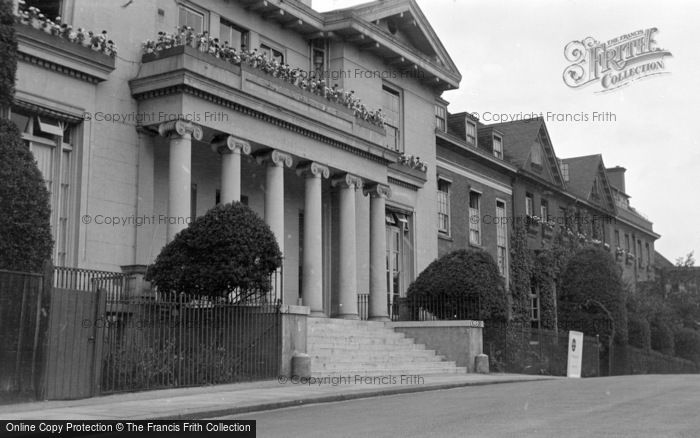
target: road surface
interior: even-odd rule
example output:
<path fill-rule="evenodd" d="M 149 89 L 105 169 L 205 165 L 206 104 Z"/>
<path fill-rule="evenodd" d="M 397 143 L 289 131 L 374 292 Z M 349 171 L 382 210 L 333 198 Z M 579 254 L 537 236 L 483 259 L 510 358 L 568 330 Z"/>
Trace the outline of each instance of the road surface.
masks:
<path fill-rule="evenodd" d="M 258 437 L 438 437 L 591 437 L 595 436 L 654 437 L 673 436 L 700 437 L 700 375 L 675 375 L 671 376 L 630 376 L 588 379 L 568 379 L 480 386 L 312 405 L 226 417 L 230 419 L 256 419 Z"/>

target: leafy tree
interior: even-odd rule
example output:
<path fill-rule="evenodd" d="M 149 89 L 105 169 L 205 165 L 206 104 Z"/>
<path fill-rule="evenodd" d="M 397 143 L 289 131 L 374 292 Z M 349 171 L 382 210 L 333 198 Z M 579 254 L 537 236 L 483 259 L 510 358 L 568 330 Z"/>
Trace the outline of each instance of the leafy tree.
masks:
<path fill-rule="evenodd" d="M 691 251 L 684 257 L 680 257 L 676 259 L 675 265 L 678 267 L 692 267 L 695 265 L 694 252 L 695 251 Z"/>
<path fill-rule="evenodd" d="M 185 229 L 178 233 L 171 242 L 166 245 L 148 270 L 147 279 L 153 282 L 161 292 L 183 294 L 191 296 L 218 297 L 227 297 L 234 293 L 237 300 L 244 300 L 252 296 L 267 293 L 270 289 L 270 274 L 280 267 L 282 262 L 281 253 L 275 237 L 267 224 L 247 206 L 237 202 L 230 204 L 221 204 L 208 211 L 204 216 L 198 218 Z"/>
<path fill-rule="evenodd" d="M 657 319 L 650 322 L 650 334 L 651 348 L 664 354 L 671 355 L 675 355 L 674 344 L 674 334 L 669 324 L 661 320 Z"/>
<path fill-rule="evenodd" d="M 623 344 L 627 342 L 627 314 L 625 304 L 625 295 L 620 270 L 609 252 L 595 247 L 585 247 L 577 252 L 569 261 L 565 270 L 562 275 L 562 291 L 559 308 L 564 319 L 580 325 L 585 333 L 591 335 L 600 334 L 602 338 L 609 338 L 614 333 L 614 341 Z"/>
<path fill-rule="evenodd" d="M 0 63 L 0 110 L 4 106 L 8 106 L 12 101 L 14 95 L 15 79 L 17 64 L 17 43 L 15 35 L 14 26 L 15 21 L 13 13 L 13 5 L 11 0 L 0 0 L 0 59 L 3 59 Z"/>
<path fill-rule="evenodd" d="M 0 269 L 40 272 L 44 263 L 50 259 L 53 245 L 50 224 L 50 197 L 42 176 L 32 154 L 24 143 L 16 126 L 9 120 L 0 117 L 0 188 Z M 14 20 L 11 1 L 0 0 L 0 79 L 0 112 L 11 105 L 14 93 L 17 45 L 14 33 Z"/>
<path fill-rule="evenodd" d="M 650 325 L 648 321 L 636 315 L 630 315 L 628 319 L 628 329 L 629 345 L 642 349 L 649 350 L 651 347 L 651 332 Z"/>
<path fill-rule="evenodd" d="M 486 252 L 482 250 L 458 250 L 447 254 L 436 260 L 427 267 L 409 287 L 407 293 L 409 302 L 416 302 L 421 303 L 423 307 L 438 317 L 452 317 L 456 314 L 459 319 L 466 319 L 469 315 L 469 308 L 478 298 L 481 319 L 488 320 L 505 320 L 507 313 L 507 301 L 503 283 L 497 266 L 492 257 Z"/>
<path fill-rule="evenodd" d="M 688 328 L 683 328 L 674 333 L 674 338 L 676 355 L 685 359 L 691 360 L 699 364 L 700 364 L 700 333 L 696 330 Z"/>

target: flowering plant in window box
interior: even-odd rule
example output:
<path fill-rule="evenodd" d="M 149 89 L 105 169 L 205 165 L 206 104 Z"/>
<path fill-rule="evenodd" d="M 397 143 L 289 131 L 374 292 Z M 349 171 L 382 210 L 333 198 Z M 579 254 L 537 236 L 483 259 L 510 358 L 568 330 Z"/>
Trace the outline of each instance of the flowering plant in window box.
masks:
<path fill-rule="evenodd" d="M 593 245 L 600 246 L 602 243 L 602 241 L 597 239 L 592 239 L 591 242 Z"/>
<path fill-rule="evenodd" d="M 587 240 L 587 236 L 583 233 L 580 233 L 580 231 L 577 235 L 578 240 L 582 242 L 585 242 Z"/>
<path fill-rule="evenodd" d="M 116 46 L 113 41 L 109 40 L 107 36 L 107 32 L 103 31 L 101 35 L 96 35 L 92 32 L 80 28 L 75 32 L 72 26 L 63 22 L 61 16 L 55 17 L 53 21 L 47 17 L 37 8 L 33 6 L 27 8 L 25 0 L 19 0 L 16 15 L 16 22 L 24 25 L 28 25 L 35 29 L 40 30 L 55 37 L 67 40 L 72 43 L 80 44 L 86 47 L 90 47 L 94 50 L 112 57 L 116 57 L 117 51 Z"/>
<path fill-rule="evenodd" d="M 606 250 L 610 250 L 611 248 L 611 247 L 608 243 L 604 243 L 603 245 Z"/>
<path fill-rule="evenodd" d="M 553 231 L 555 227 L 556 223 L 554 221 L 550 220 L 546 221 L 543 221 L 542 224 L 545 230 Z"/>
<path fill-rule="evenodd" d="M 412 155 L 408 155 L 404 153 L 399 158 L 399 163 L 412 169 L 418 170 L 422 172 L 427 172 L 427 165 L 417 156 Z"/>
<path fill-rule="evenodd" d="M 629 265 L 630 264 L 636 259 L 635 255 L 630 252 L 627 252 L 626 257 L 626 261 Z"/>
<path fill-rule="evenodd" d="M 355 117 L 380 128 L 384 127 L 384 116 L 381 109 L 374 111 L 368 109 L 354 94 L 354 90 L 344 90 L 335 83 L 331 88 L 322 77 L 318 77 L 314 71 L 310 73 L 270 57 L 257 49 L 249 50 L 232 47 L 227 41 L 222 42 L 217 38 L 211 37 L 207 31 L 196 33 L 193 28 L 186 26 L 181 26 L 175 35 L 160 31 L 156 40 L 146 40 L 142 45 L 145 54 L 157 54 L 164 50 L 179 46 L 191 46 L 202 52 L 235 65 L 245 65 L 289 83 L 305 91 L 322 97 L 329 101 L 343 106 L 352 111 Z"/>

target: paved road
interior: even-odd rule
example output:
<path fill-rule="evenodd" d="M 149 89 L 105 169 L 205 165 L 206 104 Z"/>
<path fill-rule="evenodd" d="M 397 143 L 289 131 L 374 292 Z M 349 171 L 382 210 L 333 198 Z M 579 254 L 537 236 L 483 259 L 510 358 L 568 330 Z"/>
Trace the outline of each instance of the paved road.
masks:
<path fill-rule="evenodd" d="M 671 436 L 700 437 L 700 375 L 679 375 L 675 376 L 636 376 L 575 380 L 559 380 L 479 386 L 314 405 L 228 417 L 232 419 L 257 419 L 258 437 L 484 437 L 590 437 L 594 436 L 655 437 Z"/>

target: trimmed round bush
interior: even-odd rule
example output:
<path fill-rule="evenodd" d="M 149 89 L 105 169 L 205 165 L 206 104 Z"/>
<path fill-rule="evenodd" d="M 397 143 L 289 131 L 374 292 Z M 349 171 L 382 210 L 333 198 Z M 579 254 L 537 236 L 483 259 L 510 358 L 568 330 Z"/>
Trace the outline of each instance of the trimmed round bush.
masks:
<path fill-rule="evenodd" d="M 245 205 L 237 202 L 217 205 L 176 235 L 172 241 L 166 245 L 148 270 L 146 278 L 154 284 L 160 292 L 209 297 L 226 297 L 233 293 L 241 300 L 268 292 L 270 288 L 270 274 L 282 265 L 282 256 L 276 239 L 269 227 L 258 215 Z"/>
<path fill-rule="evenodd" d="M 443 319 L 466 319 L 474 314 L 471 310 L 477 305 L 482 320 L 504 320 L 507 314 L 507 300 L 502 279 L 497 266 L 492 257 L 484 250 L 457 250 L 441 257 L 430 264 L 409 287 L 407 292 L 408 302 L 419 303 L 437 317 Z"/>
<path fill-rule="evenodd" d="M 674 336 L 675 350 L 676 356 L 693 361 L 700 364 L 700 332 L 690 328 L 682 328 L 675 332 Z"/>
<path fill-rule="evenodd" d="M 649 350 L 651 347 L 651 334 L 649 322 L 645 319 L 635 315 L 628 318 L 628 341 L 629 345 L 642 349 Z"/>
<path fill-rule="evenodd" d="M 19 131 L 12 121 L 0 118 L 0 182 L 0 269 L 22 271 L 39 272 L 46 261 L 50 260 L 53 244 L 50 222 L 50 195 L 33 155 L 21 139 Z"/>
<path fill-rule="evenodd" d="M 650 337 L 652 349 L 667 355 L 674 355 L 674 334 L 672 328 L 666 323 L 655 319 L 650 325 Z"/>
<path fill-rule="evenodd" d="M 586 247 L 576 252 L 568 262 L 562 276 L 561 282 L 560 309 L 561 320 L 580 326 L 587 335 L 600 335 L 604 338 L 609 338 L 613 328 L 615 332 L 614 340 L 620 344 L 627 343 L 627 315 L 625 301 L 625 295 L 620 270 L 610 253 L 601 249 L 592 247 Z"/>

